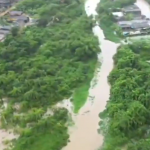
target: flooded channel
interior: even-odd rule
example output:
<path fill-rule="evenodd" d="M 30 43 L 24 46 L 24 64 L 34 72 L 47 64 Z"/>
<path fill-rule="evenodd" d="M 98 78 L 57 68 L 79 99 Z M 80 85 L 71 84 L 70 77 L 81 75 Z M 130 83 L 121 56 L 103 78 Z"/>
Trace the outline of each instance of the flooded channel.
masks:
<path fill-rule="evenodd" d="M 97 72 L 96 76 L 93 78 L 97 80 L 97 84 L 89 89 L 89 97 L 86 102 L 77 115 L 73 117 L 73 118 L 75 125 L 72 127 L 70 127 L 70 141 L 66 147 L 62 150 L 96 150 L 102 145 L 103 141 L 103 136 L 99 134 L 98 133 L 99 125 L 98 125 L 100 120 L 99 115 L 99 113 L 103 111 L 109 98 L 110 91 L 110 87 L 107 81 L 107 78 L 109 74 L 113 68 L 113 56 L 116 52 L 118 45 L 110 41 L 103 39 L 105 38 L 103 32 L 99 26 L 97 22 L 97 26 L 93 27 L 93 32 L 95 36 L 99 39 L 99 42 L 101 50 L 101 54 L 98 54 L 98 61 L 101 62 L 100 70 L 98 67 L 96 71 Z M 97 14 L 95 10 L 97 6 L 100 1 L 98 0 L 88 0 L 85 5 L 85 10 L 88 16 L 93 15 L 93 17 Z"/>

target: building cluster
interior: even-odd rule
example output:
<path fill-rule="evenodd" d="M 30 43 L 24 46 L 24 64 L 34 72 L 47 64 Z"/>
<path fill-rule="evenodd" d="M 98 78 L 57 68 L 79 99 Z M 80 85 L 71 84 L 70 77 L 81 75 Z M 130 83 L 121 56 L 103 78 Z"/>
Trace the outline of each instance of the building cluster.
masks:
<path fill-rule="evenodd" d="M 5 17 L 5 19 L 9 24 L 9 26 L 0 26 L 0 41 L 3 41 L 5 39 L 6 35 L 10 34 L 12 28 L 15 27 L 22 27 L 31 20 L 30 19 L 28 16 L 27 16 L 21 11 L 11 11 L 7 13 Z"/>
<path fill-rule="evenodd" d="M 135 5 L 130 5 L 132 6 L 128 6 L 121 9 L 121 11 L 117 12 L 113 12 L 112 14 L 117 22 L 118 26 L 122 29 L 124 37 L 125 36 L 131 36 L 145 34 L 149 34 L 150 32 L 150 22 L 149 18 L 147 18 L 141 14 L 141 10 Z"/>
<path fill-rule="evenodd" d="M 11 23 L 14 22 L 20 26 L 25 24 L 25 23 L 29 22 L 29 17 L 26 15 L 22 13 L 24 12 L 20 11 L 10 11 L 7 15 L 7 21 Z"/>

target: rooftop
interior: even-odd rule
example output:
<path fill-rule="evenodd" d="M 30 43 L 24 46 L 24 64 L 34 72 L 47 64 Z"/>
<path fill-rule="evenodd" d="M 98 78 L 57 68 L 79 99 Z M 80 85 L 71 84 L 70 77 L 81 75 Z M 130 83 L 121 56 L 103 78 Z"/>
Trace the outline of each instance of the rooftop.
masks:
<path fill-rule="evenodd" d="M 148 22 L 144 22 L 138 23 L 136 22 L 131 24 L 131 28 L 137 29 L 138 28 L 146 28 L 150 27 L 150 24 L 149 26 Z"/>
<path fill-rule="evenodd" d="M 11 0 L 0 0 L 0 3 L 11 3 Z"/>
<path fill-rule="evenodd" d="M 150 27 L 150 25 L 149 21 L 145 20 L 133 20 L 131 21 L 120 21 L 118 22 L 119 26 L 124 27 L 130 27 L 135 29 L 138 28 L 145 28 Z"/>
<path fill-rule="evenodd" d="M 139 7 L 135 5 L 131 5 L 129 6 L 123 7 L 123 9 L 125 12 L 136 11 L 141 11 Z"/>
<path fill-rule="evenodd" d="M 119 17 L 123 17 L 123 13 L 121 12 L 113 12 L 112 15 L 115 16 Z"/>
<path fill-rule="evenodd" d="M 10 26 L 0 26 L 0 29 L 5 30 L 11 30 L 12 27 Z"/>
<path fill-rule="evenodd" d="M 11 11 L 8 13 L 12 16 L 19 16 L 23 14 L 23 12 L 21 11 Z"/>
<path fill-rule="evenodd" d="M 0 29 L 0 34 L 6 35 L 10 33 L 10 31 Z"/>
<path fill-rule="evenodd" d="M 118 24 L 127 24 L 138 23 L 149 22 L 146 20 L 132 20 L 130 21 L 119 21 Z"/>
<path fill-rule="evenodd" d="M 27 20 L 29 17 L 22 15 L 20 16 L 11 16 L 10 19 L 19 20 Z"/>

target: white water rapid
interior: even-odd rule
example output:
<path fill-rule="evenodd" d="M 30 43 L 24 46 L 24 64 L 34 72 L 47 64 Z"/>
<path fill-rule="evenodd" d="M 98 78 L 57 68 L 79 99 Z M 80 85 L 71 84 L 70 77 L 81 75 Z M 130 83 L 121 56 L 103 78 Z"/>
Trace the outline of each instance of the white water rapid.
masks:
<path fill-rule="evenodd" d="M 99 42 L 101 50 L 101 54 L 98 54 L 98 61 L 101 62 L 101 66 L 100 70 L 98 67 L 96 76 L 94 77 L 97 81 L 97 84 L 89 89 L 89 96 L 94 98 L 92 102 L 91 101 L 89 97 L 85 104 L 81 109 L 77 115 L 73 116 L 73 118 L 75 125 L 69 129 L 70 137 L 70 141 L 66 147 L 64 147 L 64 150 L 96 150 L 101 146 L 102 146 L 103 141 L 103 137 L 100 133 L 99 135 L 97 131 L 99 128 L 99 120 L 100 122 L 99 113 L 102 112 L 105 108 L 106 104 L 109 99 L 110 89 L 110 87 L 107 81 L 107 78 L 110 72 L 112 71 L 113 67 L 113 56 L 116 52 L 119 44 L 114 43 L 110 41 L 103 39 L 105 38 L 103 32 L 97 22 L 97 26 L 93 27 L 93 31 L 94 35 L 98 37 Z M 96 18 L 94 16 L 97 15 L 96 10 L 97 6 L 100 1 L 101 0 L 87 0 L 85 4 L 85 10 L 88 16 L 93 15 L 93 19 L 94 18 Z"/>

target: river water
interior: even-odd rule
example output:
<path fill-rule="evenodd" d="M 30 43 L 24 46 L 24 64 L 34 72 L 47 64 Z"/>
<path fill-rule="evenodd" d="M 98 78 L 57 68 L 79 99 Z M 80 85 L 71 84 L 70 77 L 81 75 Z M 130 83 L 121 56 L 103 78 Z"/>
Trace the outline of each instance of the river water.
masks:
<path fill-rule="evenodd" d="M 89 89 L 89 96 L 94 98 L 91 102 L 90 98 L 88 98 L 86 103 L 85 104 L 81 109 L 77 115 L 73 117 L 75 124 L 73 127 L 70 127 L 70 141 L 66 147 L 65 146 L 64 150 L 96 150 L 102 145 L 103 141 L 103 136 L 99 134 L 98 134 L 97 130 L 99 129 L 99 120 L 100 122 L 99 113 L 104 110 L 108 99 L 109 99 L 110 89 L 110 87 L 107 81 L 107 78 L 109 74 L 113 68 L 113 55 L 116 53 L 118 45 L 110 41 L 103 39 L 105 38 L 103 32 L 99 26 L 100 25 L 95 25 L 97 26 L 93 27 L 93 31 L 94 35 L 98 38 L 101 50 L 101 54 L 98 54 L 98 61 L 101 62 L 100 70 L 98 67 L 96 71 L 96 75 L 93 80 L 97 79 L 97 84 Z M 97 4 L 101 1 L 97 0 L 87 0 L 85 4 L 85 10 L 88 16 L 93 15 L 93 17 L 97 14 L 96 11 Z"/>

